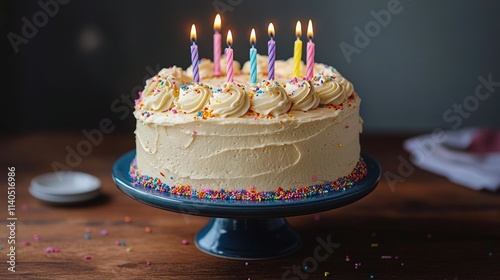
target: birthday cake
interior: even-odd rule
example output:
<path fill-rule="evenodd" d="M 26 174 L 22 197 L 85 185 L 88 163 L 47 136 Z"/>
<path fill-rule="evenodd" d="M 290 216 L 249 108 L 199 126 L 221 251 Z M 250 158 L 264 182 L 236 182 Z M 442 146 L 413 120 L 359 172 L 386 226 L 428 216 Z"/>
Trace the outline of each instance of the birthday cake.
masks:
<path fill-rule="evenodd" d="M 136 185 L 178 195 L 210 199 L 260 200 L 274 200 L 306 197 L 344 190 L 351 187 L 366 175 L 366 166 L 360 155 L 359 135 L 362 130 L 362 121 L 359 115 L 360 100 L 351 83 L 332 67 L 317 62 L 314 66 L 314 76 L 310 79 L 292 77 L 292 60 L 276 61 L 275 79 L 267 80 L 267 56 L 257 56 L 258 82 L 254 84 L 249 82 L 249 62 L 244 64 L 234 63 L 234 82 L 227 82 L 224 70 L 218 78 L 213 73 L 213 62 L 207 59 L 201 59 L 199 66 L 200 83 L 192 83 L 192 67 L 185 70 L 178 67 L 165 68 L 147 81 L 144 89 L 136 101 L 134 115 L 136 119 L 136 158 L 131 164 L 130 173 Z M 305 66 L 302 62 L 300 74 L 305 75 Z M 225 56 L 220 63 L 225 65 Z"/>

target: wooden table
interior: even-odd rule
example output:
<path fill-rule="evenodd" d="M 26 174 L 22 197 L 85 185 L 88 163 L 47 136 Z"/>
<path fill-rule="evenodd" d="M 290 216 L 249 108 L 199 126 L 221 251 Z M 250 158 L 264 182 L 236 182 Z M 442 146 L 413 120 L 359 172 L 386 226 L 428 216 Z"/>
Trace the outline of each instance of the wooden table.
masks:
<path fill-rule="evenodd" d="M 0 242 L 3 246 L 0 256 L 0 279 L 157 279 L 346 279 L 500 279 L 500 195 L 474 191 L 449 182 L 443 178 L 404 164 L 410 157 L 400 148 L 403 137 L 362 135 L 362 149 L 381 163 L 384 175 L 398 175 L 401 182 L 391 183 L 384 176 L 376 190 L 368 196 L 354 204 L 338 209 L 318 214 L 287 218 L 303 238 L 303 247 L 293 255 L 271 260 L 246 262 L 216 258 L 200 252 L 193 244 L 194 235 L 207 223 L 208 218 L 183 215 L 164 211 L 141 204 L 120 192 L 111 179 L 111 167 L 119 156 L 134 148 L 134 135 L 108 134 L 84 156 L 74 169 L 93 174 L 101 179 L 104 196 L 91 204 L 69 207 L 53 206 L 42 203 L 28 193 L 29 181 L 36 175 L 53 171 L 52 162 L 66 163 L 67 149 L 74 149 L 87 138 L 81 133 L 67 134 L 27 134 L 4 137 L 0 140 L 1 168 L 0 179 L 2 188 L 0 215 L 2 226 L 0 230 Z M 6 202 L 7 166 L 16 166 L 16 256 L 15 273 L 8 271 L 9 237 Z M 341 245 L 320 260 L 315 259 L 315 250 L 320 244 L 317 238 L 328 239 Z M 59 248 L 60 252 L 45 253 L 46 247 Z M 85 239 L 87 230 L 91 230 L 91 239 Z M 132 218 L 130 224 L 124 221 L 125 215 Z M 115 245 L 116 241 L 125 241 L 125 246 Z M 107 235 L 99 234 L 102 229 L 108 231 Z M 34 235 L 38 235 L 41 240 L 34 240 Z M 145 227 L 150 227 L 152 231 L 147 233 Z M 186 245 L 182 244 L 183 239 L 190 242 Z"/>

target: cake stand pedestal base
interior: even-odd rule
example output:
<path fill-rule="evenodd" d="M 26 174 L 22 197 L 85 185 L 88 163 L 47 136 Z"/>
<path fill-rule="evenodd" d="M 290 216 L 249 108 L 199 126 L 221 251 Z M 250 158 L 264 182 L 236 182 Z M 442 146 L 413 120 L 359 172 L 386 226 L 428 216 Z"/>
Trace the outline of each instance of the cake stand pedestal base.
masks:
<path fill-rule="evenodd" d="M 239 219 L 227 218 L 212 218 L 207 226 L 206 226 L 196 235 L 195 240 L 196 247 L 205 253 L 219 257 L 233 259 L 244 259 L 248 260 L 257 259 L 266 259 L 273 258 L 290 254 L 299 249 L 301 245 L 301 240 L 299 235 L 288 223 L 284 218 L 269 218 L 259 219 L 243 218 Z"/>

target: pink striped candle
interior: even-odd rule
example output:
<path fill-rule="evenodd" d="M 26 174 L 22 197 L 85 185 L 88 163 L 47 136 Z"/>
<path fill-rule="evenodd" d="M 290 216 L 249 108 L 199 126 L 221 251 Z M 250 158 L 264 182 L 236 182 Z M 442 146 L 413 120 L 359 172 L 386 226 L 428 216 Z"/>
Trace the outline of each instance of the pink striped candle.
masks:
<path fill-rule="evenodd" d="M 198 48 L 195 41 L 196 41 L 196 29 L 194 24 L 193 23 L 191 30 L 191 39 L 192 43 L 191 50 L 191 57 L 193 72 L 193 82 L 198 82 L 200 81 L 199 70 Z"/>
<path fill-rule="evenodd" d="M 214 62 L 214 75 L 218 78 L 221 74 L 220 64 L 221 54 L 221 36 L 220 32 L 221 26 L 221 18 L 219 14 L 217 14 L 214 21 L 214 31 L 213 40 Z"/>
<path fill-rule="evenodd" d="M 225 49 L 226 57 L 226 62 L 227 62 L 226 66 L 226 70 L 227 82 L 233 82 L 233 51 L 231 47 L 233 41 L 231 32 L 229 29 L 227 36 L 227 40 L 228 48 Z"/>
<path fill-rule="evenodd" d="M 313 21 L 309 20 L 307 32 L 308 38 L 309 36 L 309 41 L 307 44 L 307 62 L 306 75 L 306 79 L 312 79 L 313 75 L 314 66 L 315 46 L 316 45 L 312 42 L 313 34 L 312 22 Z"/>

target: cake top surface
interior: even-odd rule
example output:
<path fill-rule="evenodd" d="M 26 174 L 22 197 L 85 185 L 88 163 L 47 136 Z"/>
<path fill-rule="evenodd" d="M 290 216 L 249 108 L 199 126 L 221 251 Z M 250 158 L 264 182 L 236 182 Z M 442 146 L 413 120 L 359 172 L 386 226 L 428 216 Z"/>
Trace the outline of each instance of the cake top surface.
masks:
<path fill-rule="evenodd" d="M 233 67 L 235 73 L 233 82 L 226 82 L 225 66 L 220 77 L 215 77 L 213 73 L 214 63 L 208 59 L 202 59 L 199 65 L 200 83 L 192 83 L 192 68 L 183 69 L 175 66 L 163 69 L 156 75 L 147 80 L 144 90 L 140 92 L 135 107 L 135 118 L 146 118 L 153 115 L 160 120 L 168 117 L 174 119 L 219 119 L 223 118 L 227 120 L 243 118 L 276 119 L 285 116 L 291 117 L 291 113 L 301 115 L 305 112 L 310 112 L 311 116 L 322 113 L 315 112 L 317 108 L 332 108 L 341 109 L 344 101 L 350 98 L 356 97 L 352 83 L 343 77 L 335 68 L 319 63 L 314 64 L 314 76 L 310 79 L 292 77 L 293 60 L 277 60 L 275 66 L 275 80 L 267 80 L 267 56 L 258 55 L 257 62 L 258 83 L 254 84 L 249 83 L 249 62 L 245 63 L 242 68 L 235 60 Z M 302 61 L 301 72 L 305 76 L 305 66 Z M 221 66 L 226 64 L 224 55 L 221 60 Z"/>

